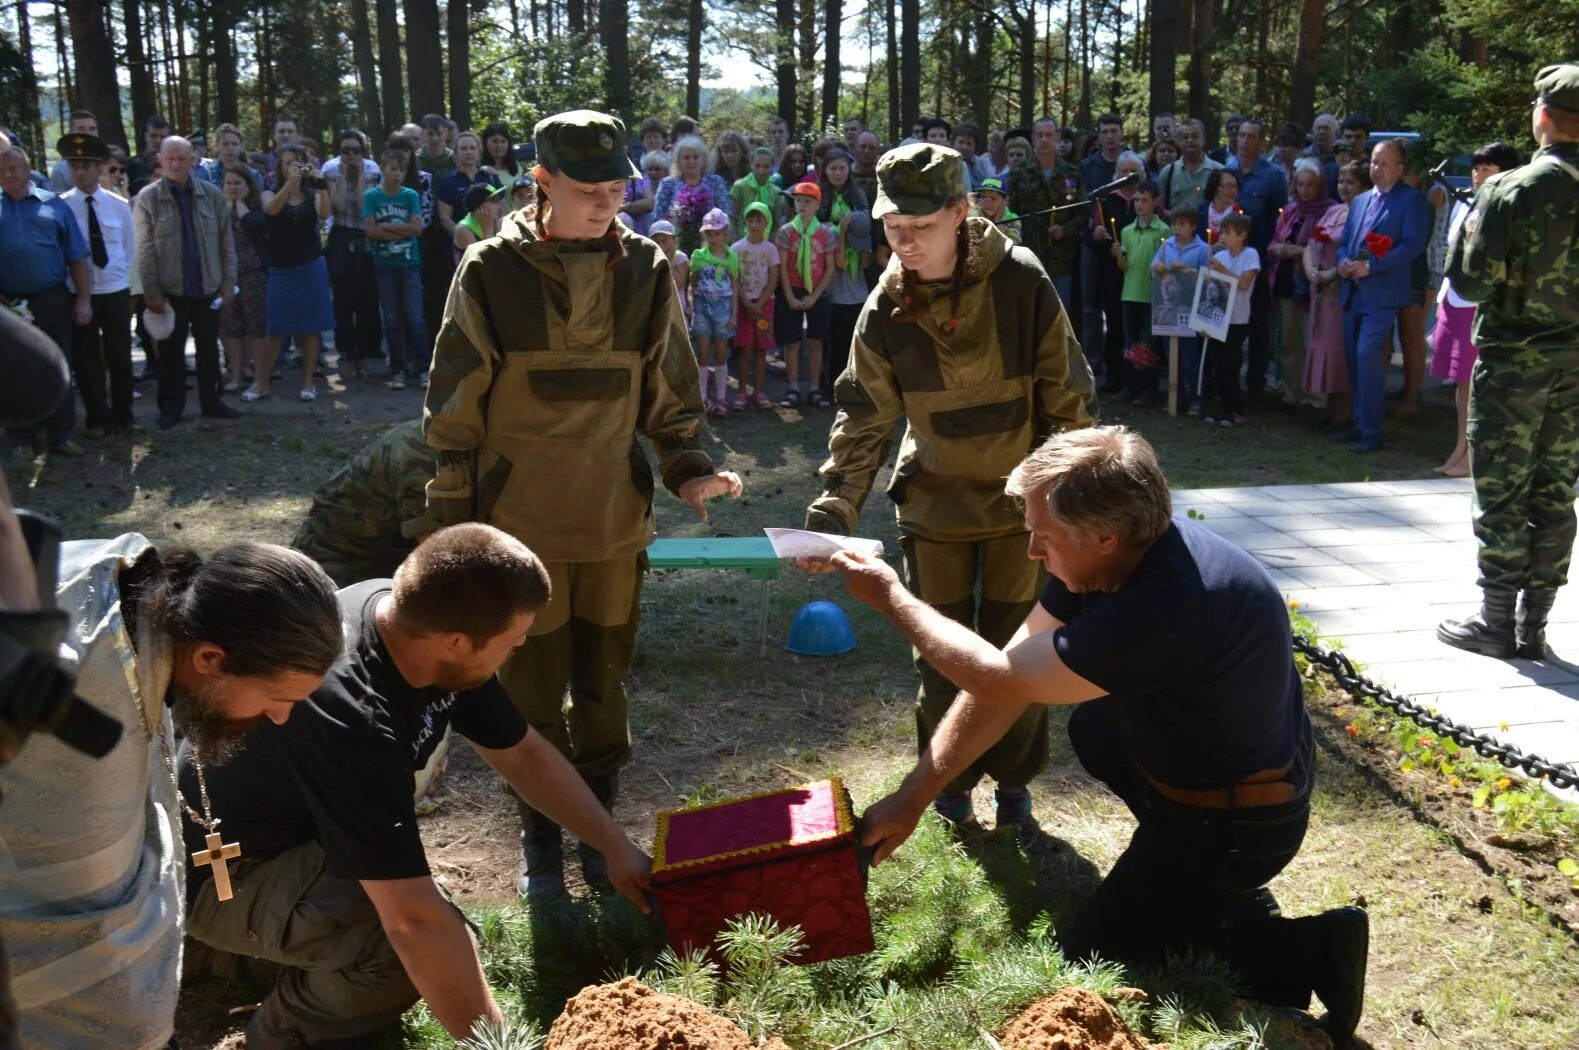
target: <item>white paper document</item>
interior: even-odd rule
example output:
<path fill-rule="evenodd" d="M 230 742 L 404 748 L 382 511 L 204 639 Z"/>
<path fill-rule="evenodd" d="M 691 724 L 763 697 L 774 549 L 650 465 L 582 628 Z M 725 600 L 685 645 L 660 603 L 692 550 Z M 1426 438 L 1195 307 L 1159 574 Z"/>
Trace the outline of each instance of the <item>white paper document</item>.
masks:
<path fill-rule="evenodd" d="M 875 556 L 881 556 L 883 548 L 880 540 L 842 536 L 789 528 L 764 528 L 778 558 L 790 559 L 802 557 L 826 558 L 841 550 L 845 550 Z"/>

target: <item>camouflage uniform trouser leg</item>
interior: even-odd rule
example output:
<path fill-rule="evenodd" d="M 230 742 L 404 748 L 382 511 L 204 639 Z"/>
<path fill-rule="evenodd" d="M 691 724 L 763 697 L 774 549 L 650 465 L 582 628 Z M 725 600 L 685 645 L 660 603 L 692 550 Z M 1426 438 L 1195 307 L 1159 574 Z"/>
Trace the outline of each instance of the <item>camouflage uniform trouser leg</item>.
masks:
<path fill-rule="evenodd" d="M 945 615 L 975 631 L 990 644 L 1001 647 L 1014 635 L 1035 603 L 1047 581 L 1044 567 L 1027 557 L 1027 536 L 1018 533 L 990 540 L 966 542 L 937 542 L 906 535 L 901 541 L 907 586 L 914 594 Z M 1005 788 L 1022 787 L 1046 768 L 1049 755 L 1048 707 L 1034 704 L 995 745 L 945 789 L 948 793 L 969 792 L 985 774 Z M 916 714 L 919 748 L 923 750 L 960 690 L 916 653 L 915 663 L 921 677 Z"/>
<path fill-rule="evenodd" d="M 1528 365 L 1516 357 L 1516 351 L 1483 351 L 1472 373 L 1467 432 L 1475 487 L 1474 531 L 1479 547 L 1480 586 L 1492 590 L 1555 590 L 1565 584 L 1576 531 L 1574 485 L 1579 476 L 1579 353 L 1547 355 Z"/>
<path fill-rule="evenodd" d="M 539 612 L 524 643 L 498 672 L 503 686 L 525 718 L 571 761 L 585 778 L 608 777 L 628 763 L 631 753 L 626 692 L 622 684 L 633 657 L 638 626 L 641 583 L 646 567 L 645 552 L 598 563 L 547 563 L 552 589 L 551 602 Z"/>

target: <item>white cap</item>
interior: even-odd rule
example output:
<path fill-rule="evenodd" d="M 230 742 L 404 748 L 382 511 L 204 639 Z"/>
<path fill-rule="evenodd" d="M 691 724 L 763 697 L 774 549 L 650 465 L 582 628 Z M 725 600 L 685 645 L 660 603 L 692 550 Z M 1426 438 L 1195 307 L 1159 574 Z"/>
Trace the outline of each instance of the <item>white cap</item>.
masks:
<path fill-rule="evenodd" d="M 649 236 L 662 234 L 672 236 L 677 236 L 676 229 L 671 221 L 665 219 L 661 219 L 653 222 L 649 228 Z"/>
<path fill-rule="evenodd" d="M 145 309 L 143 313 L 144 324 L 149 334 L 154 340 L 162 342 L 167 339 L 173 334 L 176 319 L 173 307 L 167 302 L 164 312 L 156 312 L 151 309 Z"/>

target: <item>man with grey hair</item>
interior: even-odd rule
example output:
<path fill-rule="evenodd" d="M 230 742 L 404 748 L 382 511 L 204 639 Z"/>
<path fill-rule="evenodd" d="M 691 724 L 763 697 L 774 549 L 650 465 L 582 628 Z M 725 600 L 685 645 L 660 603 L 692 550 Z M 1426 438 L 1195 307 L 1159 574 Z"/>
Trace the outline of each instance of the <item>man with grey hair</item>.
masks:
<path fill-rule="evenodd" d="M 189 331 L 195 344 L 198 398 L 203 416 L 224 419 L 238 418 L 242 412 L 222 402 L 217 333 L 217 307 L 229 302 L 236 286 L 236 256 L 228 207 L 218 187 L 192 176 L 196 157 L 187 139 L 169 135 L 159 146 L 162 178 L 137 195 L 133 204 L 136 252 L 135 261 L 147 307 L 154 315 L 174 311 L 174 327 L 168 338 L 160 341 L 157 356 L 159 427 L 165 431 L 180 423 L 186 403 L 185 346 Z"/>
<path fill-rule="evenodd" d="M 1033 704 L 1077 704 L 1068 721 L 1069 740 L 1084 769 L 1124 800 L 1139 824 L 1108 876 L 1062 931 L 1066 955 L 1146 964 L 1191 947 L 1215 952 L 1239 969 L 1253 998 L 1278 1006 L 1307 1009 L 1314 991 L 1329 1011 L 1326 1027 L 1338 1046 L 1348 1045 L 1361 1014 L 1368 942 L 1368 917 L 1356 907 L 1298 919 L 1284 918 L 1265 885 L 1295 857 L 1306 831 L 1314 772 L 1312 736 L 1282 597 L 1262 567 L 1242 549 L 1193 521 L 1172 518 L 1168 486 L 1150 444 L 1132 430 L 1110 426 L 1056 433 L 1011 472 L 1006 490 L 1024 503 L 1030 557 L 1043 563 L 1053 578 L 1015 636 L 1000 650 L 912 596 L 882 559 L 842 553 L 832 558 L 853 595 L 887 616 L 932 665 L 963 689 L 898 790 L 862 816 L 863 840 L 880 863 L 911 834 L 934 794 L 998 739 Z"/>

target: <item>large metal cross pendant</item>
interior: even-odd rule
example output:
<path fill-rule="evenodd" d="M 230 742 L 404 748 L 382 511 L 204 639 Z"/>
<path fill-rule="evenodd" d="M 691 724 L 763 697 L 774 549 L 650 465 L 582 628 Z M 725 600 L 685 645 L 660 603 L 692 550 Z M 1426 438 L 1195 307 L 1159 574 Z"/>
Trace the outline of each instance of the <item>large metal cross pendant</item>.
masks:
<path fill-rule="evenodd" d="M 231 899 L 233 895 L 226 861 L 238 859 L 241 854 L 240 846 L 236 843 L 225 844 L 218 833 L 208 833 L 206 837 L 206 849 L 192 853 L 191 858 L 194 865 L 211 865 L 213 881 L 218 900 L 223 901 Z"/>

